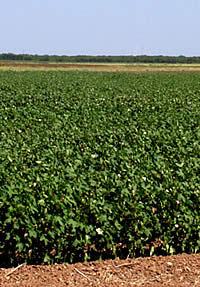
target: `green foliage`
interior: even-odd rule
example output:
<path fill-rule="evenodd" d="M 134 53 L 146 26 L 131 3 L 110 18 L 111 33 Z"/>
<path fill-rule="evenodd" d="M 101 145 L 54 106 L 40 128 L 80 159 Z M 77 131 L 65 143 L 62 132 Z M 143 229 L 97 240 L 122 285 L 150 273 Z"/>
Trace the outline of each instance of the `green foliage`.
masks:
<path fill-rule="evenodd" d="M 0 197 L 0 261 L 2 265 L 24 262 L 37 264 L 44 263 L 72 262 L 105 258 L 133 256 L 169 254 L 184 252 L 200 252 L 200 182 L 199 177 L 200 155 L 200 103 L 199 98 L 200 84 L 200 74 L 142 74 L 55 72 L 0 72 Z"/>
<path fill-rule="evenodd" d="M 163 55 L 155 56 L 142 55 L 132 56 L 89 56 L 85 55 L 73 56 L 69 56 L 61 55 L 63 56 L 53 55 L 40 55 L 20 54 L 6 53 L 2 53 L 0 56 L 0 61 L 26 61 L 57 62 L 84 63 L 88 62 L 89 63 L 168 63 L 172 64 L 177 63 L 181 63 L 185 64 L 192 63 L 200 63 L 200 57 L 194 56 L 190 57 L 182 56 L 183 55 L 177 56 L 161 56 Z"/>

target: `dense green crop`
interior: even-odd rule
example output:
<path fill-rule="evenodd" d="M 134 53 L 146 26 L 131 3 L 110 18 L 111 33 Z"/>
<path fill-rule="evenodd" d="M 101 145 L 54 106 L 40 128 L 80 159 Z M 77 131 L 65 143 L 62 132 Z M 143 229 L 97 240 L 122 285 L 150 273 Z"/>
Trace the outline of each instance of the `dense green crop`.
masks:
<path fill-rule="evenodd" d="M 22 262 L 35 263 L 72 262 L 118 256 L 122 257 L 158 254 L 170 254 L 182 252 L 200 252 L 200 180 L 199 176 L 200 158 L 200 74 L 142 74 L 55 72 L 0 72 L 0 79 L 0 221 L 0 263 L 5 264 L 16 264 Z"/>

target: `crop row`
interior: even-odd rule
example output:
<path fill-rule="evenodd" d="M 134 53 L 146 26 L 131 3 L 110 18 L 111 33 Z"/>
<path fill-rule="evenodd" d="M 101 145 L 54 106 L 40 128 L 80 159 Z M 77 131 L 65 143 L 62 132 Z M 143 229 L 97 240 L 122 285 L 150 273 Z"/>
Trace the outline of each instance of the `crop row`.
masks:
<path fill-rule="evenodd" d="M 141 74 L 57 72 L 0 72 L 0 79 L 0 221 L 0 259 L 1 265 L 17 264 L 25 261 L 33 264 L 71 262 L 104 258 L 169 254 L 184 252 L 200 252 L 200 181 L 199 176 L 200 156 L 200 74 Z"/>

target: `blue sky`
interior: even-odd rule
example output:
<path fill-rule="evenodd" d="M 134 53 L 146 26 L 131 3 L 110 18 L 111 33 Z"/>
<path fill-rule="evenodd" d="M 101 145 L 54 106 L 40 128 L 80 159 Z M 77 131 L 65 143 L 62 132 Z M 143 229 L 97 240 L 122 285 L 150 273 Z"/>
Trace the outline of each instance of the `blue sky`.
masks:
<path fill-rule="evenodd" d="M 173 55 L 200 56 L 200 39 L 199 35 L 200 21 L 200 0 L 91 0 L 16 0 L 7 0 L 1 2 L 0 32 L 0 53 L 5 53 L 9 52 L 18 53 L 41 54 L 74 55 L 139 55 L 143 54 L 150 55 Z"/>

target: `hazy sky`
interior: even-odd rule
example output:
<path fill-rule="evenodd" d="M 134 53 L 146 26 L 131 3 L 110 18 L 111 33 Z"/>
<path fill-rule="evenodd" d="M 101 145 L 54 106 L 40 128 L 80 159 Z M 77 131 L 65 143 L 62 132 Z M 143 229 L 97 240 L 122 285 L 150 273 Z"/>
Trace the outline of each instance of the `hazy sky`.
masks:
<path fill-rule="evenodd" d="M 1 6 L 0 29 L 0 53 L 5 53 L 9 52 L 18 53 L 72 55 L 136 55 L 142 54 L 153 55 L 171 55 L 200 56 L 200 39 L 199 35 L 200 23 L 200 0 L 70 0 L 1 0 Z"/>

